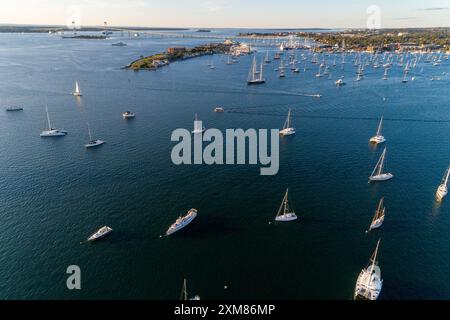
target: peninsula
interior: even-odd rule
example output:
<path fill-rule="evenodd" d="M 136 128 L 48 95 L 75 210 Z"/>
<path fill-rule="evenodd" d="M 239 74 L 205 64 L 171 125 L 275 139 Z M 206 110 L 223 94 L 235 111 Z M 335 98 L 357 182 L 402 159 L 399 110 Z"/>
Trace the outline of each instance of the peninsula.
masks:
<path fill-rule="evenodd" d="M 168 48 L 165 52 L 156 54 L 146 57 L 141 56 L 141 58 L 124 67 L 127 69 L 131 69 L 135 71 L 142 70 L 155 70 L 160 67 L 168 65 L 172 62 L 208 55 L 229 53 L 233 45 L 232 41 L 226 41 L 223 43 L 211 43 L 198 46 L 192 48 L 176 47 Z"/>

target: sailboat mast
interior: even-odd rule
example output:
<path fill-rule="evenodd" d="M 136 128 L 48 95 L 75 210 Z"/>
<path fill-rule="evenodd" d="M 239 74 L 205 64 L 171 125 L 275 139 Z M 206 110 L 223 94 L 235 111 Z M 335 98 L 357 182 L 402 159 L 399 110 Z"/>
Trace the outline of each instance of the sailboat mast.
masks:
<path fill-rule="evenodd" d="M 377 132 L 377 136 L 380 136 L 381 135 L 381 131 L 383 122 L 383 117 L 382 117 L 379 124 Z"/>
<path fill-rule="evenodd" d="M 385 158 L 386 150 L 386 148 L 385 148 L 382 155 L 380 159 L 379 169 L 378 171 L 378 175 L 381 175 L 383 171 Z"/>
<path fill-rule="evenodd" d="M 186 277 L 183 282 L 183 286 L 180 298 L 180 300 L 187 300 L 187 292 Z"/>
<path fill-rule="evenodd" d="M 285 197 L 284 206 L 284 214 L 285 216 L 288 212 L 287 213 L 288 209 L 288 189 L 287 189 Z"/>
<path fill-rule="evenodd" d="M 369 274 L 367 287 L 369 287 L 370 283 L 372 279 L 372 274 L 375 266 L 378 253 L 379 246 L 381 239 L 379 239 L 375 251 L 373 255 L 372 262 L 370 270 L 370 274 Z"/>
<path fill-rule="evenodd" d="M 46 104 L 46 112 L 48 125 L 48 129 L 51 130 L 52 128 L 49 114 L 48 107 Z"/>

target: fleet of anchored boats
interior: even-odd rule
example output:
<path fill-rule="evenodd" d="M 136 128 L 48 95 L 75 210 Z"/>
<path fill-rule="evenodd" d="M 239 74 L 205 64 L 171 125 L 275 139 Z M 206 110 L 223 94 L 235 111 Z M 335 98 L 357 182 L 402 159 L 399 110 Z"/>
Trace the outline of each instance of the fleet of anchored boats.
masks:
<path fill-rule="evenodd" d="M 388 71 L 395 65 L 401 68 L 407 63 L 403 70 L 402 83 L 415 80 L 416 66 L 422 59 L 426 63 L 430 63 L 434 66 L 440 66 L 443 57 L 434 54 L 420 55 L 385 53 L 381 56 L 378 52 L 370 57 L 365 57 L 360 53 L 355 56 L 354 63 L 356 70 L 356 81 L 362 81 L 364 77 L 364 72 L 367 67 L 371 66 L 376 69 L 383 65 L 384 71 L 382 79 L 387 81 L 389 75 Z M 381 240 L 378 240 L 376 247 L 366 267 L 362 269 L 357 279 L 354 294 L 355 299 L 377 300 L 382 289 L 383 281 L 381 277 L 381 270 L 377 261 Z M 291 54 L 285 63 L 283 58 L 285 50 L 293 47 L 288 44 L 282 44 L 274 55 L 274 60 L 279 60 L 280 64 L 277 70 L 281 79 L 285 77 L 285 68 L 290 65 L 292 73 L 299 73 L 297 53 Z M 264 65 L 271 63 L 268 50 L 262 62 L 258 63 L 256 54 L 253 59 L 247 81 L 247 85 L 265 84 L 264 71 Z M 291 222 L 298 219 L 289 196 L 289 189 L 287 189 L 274 220 L 278 222 Z M 386 181 L 393 178 L 393 174 L 386 171 L 386 156 L 387 150 L 385 147 L 373 171 L 369 177 L 369 183 Z M 188 226 L 198 215 L 198 209 L 190 209 L 186 214 L 179 217 L 167 230 L 165 235 L 169 236 Z M 320 56 L 314 52 L 311 56 L 311 64 L 319 64 L 317 79 L 326 76 L 331 80 L 331 68 L 326 60 L 327 54 Z M 384 222 L 386 209 L 384 203 L 384 197 L 381 197 L 367 233 L 380 228 Z M 41 132 L 40 137 L 62 137 L 68 134 L 66 130 L 53 127 L 47 105 L 45 109 L 47 120 L 47 128 Z M 436 201 L 440 202 L 447 196 L 450 173 L 449 165 L 436 192 Z M 113 231 L 109 226 L 103 226 L 87 238 L 86 242 L 93 242 L 106 237 Z M 280 136 L 290 136 L 295 134 L 296 130 L 291 123 L 292 111 L 290 108 L 283 127 L 280 131 Z M 383 121 L 382 116 L 375 135 L 368 140 L 375 145 L 386 143 L 386 138 L 382 135 Z M 89 141 L 85 144 L 85 148 L 93 148 L 103 145 L 105 141 L 94 138 L 91 129 L 88 123 Z M 205 130 L 196 113 L 192 134 L 202 134 Z M 184 279 L 180 300 L 200 300 L 199 296 L 188 298 L 186 279 Z M 78 97 L 83 97 L 78 81 L 76 81 L 73 96 Z M 122 114 L 123 119 L 133 119 L 136 115 L 131 111 L 127 111 Z M 335 81 L 335 86 L 340 87 L 346 85 L 343 74 L 340 79 Z M 23 107 L 12 106 L 5 109 L 10 112 L 22 111 Z M 344 51 L 341 55 L 342 71 L 345 65 L 346 54 Z M 301 60 L 305 62 L 303 69 L 305 73 L 307 69 L 306 63 L 307 56 L 302 53 Z M 217 107 L 213 110 L 217 113 L 224 113 L 224 107 Z M 228 55 L 227 66 L 237 62 Z M 337 66 L 337 56 L 335 56 L 332 64 L 333 68 Z M 211 70 L 216 68 L 212 61 L 207 65 Z M 430 80 L 440 80 L 440 77 L 434 76 Z M 126 44 L 118 43 L 113 46 L 122 46 Z M 413 76 L 409 78 L 411 71 Z"/>

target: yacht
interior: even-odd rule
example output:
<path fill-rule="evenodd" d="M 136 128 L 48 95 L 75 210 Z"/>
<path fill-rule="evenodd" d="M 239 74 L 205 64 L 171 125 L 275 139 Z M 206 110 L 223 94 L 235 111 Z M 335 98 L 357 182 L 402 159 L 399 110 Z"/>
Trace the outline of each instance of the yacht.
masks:
<path fill-rule="evenodd" d="M 448 184 L 450 173 L 450 167 L 449 167 L 446 172 L 442 180 L 442 182 L 440 186 L 438 188 L 436 194 L 436 198 L 438 202 L 441 202 L 443 199 L 448 193 Z"/>
<path fill-rule="evenodd" d="M 46 105 L 46 113 L 47 117 L 48 127 L 47 129 L 42 131 L 40 135 L 42 137 L 57 137 L 66 136 L 68 132 L 66 130 L 60 129 L 56 129 L 52 127 L 48 110 L 48 108 Z"/>
<path fill-rule="evenodd" d="M 78 81 L 77 80 L 75 86 L 75 90 L 72 94 L 73 96 L 80 97 L 82 96 L 82 94 L 79 87 Z"/>
<path fill-rule="evenodd" d="M 122 114 L 122 115 L 124 119 L 130 119 L 135 118 L 135 113 L 130 111 L 127 111 Z"/>
<path fill-rule="evenodd" d="M 379 239 L 375 251 L 370 260 L 368 265 L 362 270 L 358 277 L 354 293 L 354 300 L 377 300 L 382 289 L 383 281 L 381 278 L 381 270 L 378 264 L 377 259 L 380 241 Z"/>
<path fill-rule="evenodd" d="M 381 133 L 383 121 L 383 116 L 380 121 L 376 135 L 377 136 L 372 137 L 370 140 L 371 143 L 378 144 L 384 143 L 386 140 L 384 136 Z"/>
<path fill-rule="evenodd" d="M 117 42 L 119 43 L 113 43 L 112 46 L 123 47 L 128 45 L 122 42 Z"/>
<path fill-rule="evenodd" d="M 187 288 L 186 279 L 184 279 L 182 290 L 180 298 L 180 300 L 192 300 L 190 301 L 196 300 L 200 300 L 200 296 L 196 295 L 193 297 L 189 299 L 188 298 Z"/>
<path fill-rule="evenodd" d="M 223 113 L 224 112 L 224 108 L 222 107 L 216 107 L 214 110 L 214 112 L 219 113 Z"/>
<path fill-rule="evenodd" d="M 337 79 L 339 80 L 335 81 L 335 85 L 339 87 L 346 85 L 345 81 L 342 79 Z"/>
<path fill-rule="evenodd" d="M 24 111 L 23 110 L 23 108 L 22 107 L 14 106 L 9 106 L 11 107 L 7 107 L 6 110 L 8 112 Z"/>
<path fill-rule="evenodd" d="M 194 130 L 191 132 L 194 134 L 200 134 L 204 132 L 205 131 L 205 127 L 202 126 L 202 121 L 198 119 L 198 117 L 196 113 L 195 115 L 194 126 Z"/>
<path fill-rule="evenodd" d="M 92 242 L 100 239 L 105 237 L 110 234 L 113 230 L 113 229 L 107 226 L 103 226 L 93 234 L 87 239 L 88 242 Z"/>
<path fill-rule="evenodd" d="M 393 178 L 393 175 L 390 173 L 384 173 L 385 164 L 386 148 L 385 148 L 374 170 L 369 178 L 369 183 L 371 182 L 384 181 L 389 180 Z"/>
<path fill-rule="evenodd" d="M 369 232 L 375 229 L 377 229 L 381 227 L 384 221 L 385 215 L 384 199 L 383 197 L 380 201 L 377 209 L 374 216 L 369 229 Z"/>
<path fill-rule="evenodd" d="M 291 109 L 289 109 L 287 118 L 283 128 L 280 132 L 280 135 L 285 136 L 293 135 L 296 133 L 296 129 L 292 127 L 291 120 Z"/>
<path fill-rule="evenodd" d="M 254 85 L 266 83 L 263 75 L 263 64 L 262 62 L 258 71 L 257 65 L 256 56 L 254 56 L 252 66 L 248 76 L 247 84 L 250 85 Z"/>
<path fill-rule="evenodd" d="M 281 205 L 275 218 L 275 221 L 282 222 L 288 222 L 293 221 L 298 219 L 293 209 L 291 204 L 289 203 L 288 194 L 288 188 L 283 199 Z"/>
<path fill-rule="evenodd" d="M 88 124 L 89 142 L 83 146 L 87 147 L 85 148 L 92 148 L 100 146 L 106 143 L 105 141 L 97 139 L 94 139 L 91 132 L 90 126 Z"/>
<path fill-rule="evenodd" d="M 166 232 L 166 236 L 168 236 L 176 232 L 185 227 L 193 221 L 197 215 L 197 211 L 196 209 L 192 209 L 184 216 L 180 216 L 176 221 L 174 224 L 172 224 Z"/>

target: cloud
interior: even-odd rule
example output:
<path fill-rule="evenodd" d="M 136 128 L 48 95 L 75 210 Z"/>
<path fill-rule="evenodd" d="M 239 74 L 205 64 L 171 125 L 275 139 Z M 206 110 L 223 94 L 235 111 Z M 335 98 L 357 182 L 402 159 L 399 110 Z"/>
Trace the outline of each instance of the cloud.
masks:
<path fill-rule="evenodd" d="M 417 10 L 419 11 L 445 11 L 450 10 L 450 8 L 446 7 L 431 7 L 427 8 L 423 8 Z"/>

